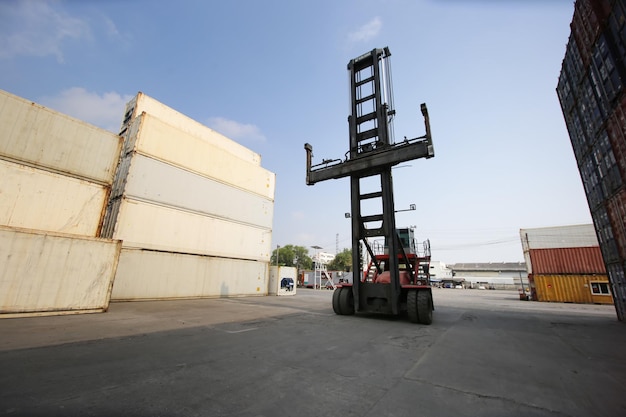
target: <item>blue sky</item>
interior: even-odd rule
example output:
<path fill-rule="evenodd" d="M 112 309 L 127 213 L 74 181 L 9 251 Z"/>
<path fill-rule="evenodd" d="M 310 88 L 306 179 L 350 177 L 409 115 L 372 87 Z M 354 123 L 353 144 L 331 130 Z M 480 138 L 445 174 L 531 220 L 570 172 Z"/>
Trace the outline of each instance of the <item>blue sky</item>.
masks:
<path fill-rule="evenodd" d="M 350 247 L 350 223 L 343 215 L 350 210 L 349 179 L 333 180 L 306 187 L 304 142 L 313 144 L 315 160 L 342 158 L 348 148 L 349 91 L 347 61 L 376 47 L 390 47 L 396 111 L 395 126 L 396 140 L 424 134 L 419 104 L 428 104 L 436 155 L 434 159 L 413 161 L 393 171 L 396 209 L 404 209 L 415 203 L 418 210 L 397 213 L 398 226 L 415 225 L 420 240 L 430 238 L 434 259 L 448 263 L 523 261 L 518 229 L 592 222 L 555 90 L 570 29 L 573 7 L 572 0 L 433 0 L 199 1 L 109 0 L 28 1 L 2 0 L 0 4 L 0 88 L 115 132 L 119 127 L 125 102 L 141 91 L 261 154 L 263 166 L 277 174 L 273 245 L 321 246 L 328 252 Z"/>

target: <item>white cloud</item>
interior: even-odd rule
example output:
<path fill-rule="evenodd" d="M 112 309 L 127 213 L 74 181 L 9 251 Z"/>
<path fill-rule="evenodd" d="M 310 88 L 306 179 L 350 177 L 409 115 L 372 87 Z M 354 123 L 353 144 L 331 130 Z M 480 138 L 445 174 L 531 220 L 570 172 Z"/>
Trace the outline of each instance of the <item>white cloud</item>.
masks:
<path fill-rule="evenodd" d="M 0 58 L 10 58 L 16 56 L 36 56 L 40 57 L 54 55 L 58 62 L 63 62 L 62 43 L 69 39 L 90 39 L 91 33 L 88 24 L 84 21 L 52 8 L 50 2 L 42 1 L 25 0 L 12 2 L 0 2 Z"/>
<path fill-rule="evenodd" d="M 378 17 L 376 17 L 370 21 L 357 29 L 356 31 L 349 33 L 348 37 L 351 42 L 364 42 L 368 41 L 372 39 L 378 35 L 382 27 L 382 20 Z"/>
<path fill-rule="evenodd" d="M 220 117 L 213 117 L 208 120 L 208 126 L 233 140 L 243 140 L 261 142 L 265 142 L 266 139 L 257 125 L 240 123 L 235 121 Z"/>
<path fill-rule="evenodd" d="M 97 93 L 88 91 L 83 88 L 78 87 L 74 87 L 63 91 L 57 96 L 45 96 L 38 99 L 38 103 L 86 122 L 105 129 L 115 133 L 119 132 L 120 127 L 123 116 L 125 105 L 132 97 L 131 95 L 121 95 L 115 92 L 108 92 L 101 95 Z"/>

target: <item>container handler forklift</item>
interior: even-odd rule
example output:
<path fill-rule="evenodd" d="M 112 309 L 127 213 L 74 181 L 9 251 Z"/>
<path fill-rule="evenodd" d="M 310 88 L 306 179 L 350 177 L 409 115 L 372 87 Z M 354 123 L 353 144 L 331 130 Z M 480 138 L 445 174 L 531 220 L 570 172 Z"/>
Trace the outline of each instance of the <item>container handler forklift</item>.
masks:
<path fill-rule="evenodd" d="M 432 321 L 433 301 L 429 278 L 430 248 L 426 240 L 420 253 L 413 238 L 413 229 L 396 229 L 392 174 L 392 167 L 410 160 L 434 157 L 428 112 L 425 104 L 420 105 L 425 124 L 426 135 L 394 143 L 392 125 L 394 114 L 390 66 L 390 52 L 387 47 L 374 49 L 348 62 L 351 90 L 351 114 L 348 118 L 349 128 L 349 149 L 344 160 L 323 160 L 320 164 L 312 165 L 313 149 L 307 142 L 304 146 L 306 153 L 306 185 L 312 185 L 325 180 L 350 177 L 353 283 L 340 283 L 334 291 L 332 305 L 335 313 L 341 315 L 351 315 L 357 312 L 379 313 L 397 315 L 407 313 L 410 321 L 429 325 Z M 365 272 L 362 266 L 361 244 L 366 249 L 371 259 L 370 265 Z M 374 191 L 361 192 L 362 185 L 374 182 Z M 373 213 L 364 211 L 365 206 L 376 207 Z M 384 240 L 382 245 L 376 243 L 381 236 Z"/>

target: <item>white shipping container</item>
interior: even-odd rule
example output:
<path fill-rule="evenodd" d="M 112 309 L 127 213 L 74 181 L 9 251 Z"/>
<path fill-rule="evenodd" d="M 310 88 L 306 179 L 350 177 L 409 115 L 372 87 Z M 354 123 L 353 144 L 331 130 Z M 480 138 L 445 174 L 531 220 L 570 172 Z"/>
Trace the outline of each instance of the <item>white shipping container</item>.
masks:
<path fill-rule="evenodd" d="M 98 235 L 109 192 L 109 187 L 73 178 L 0 159 L 0 225 L 33 229 L 94 237 Z"/>
<path fill-rule="evenodd" d="M 218 147 L 247 162 L 260 166 L 261 160 L 261 156 L 253 151 L 200 123 L 148 96 L 140 92 L 126 105 L 125 115 L 122 125 L 122 129 L 144 112 L 172 126 L 177 129 L 197 138 L 210 145 Z"/>
<path fill-rule="evenodd" d="M 42 167 L 99 183 L 111 185 L 113 180 L 123 141 L 120 136 L 0 90 L 0 156 L 30 165 Z"/>
<path fill-rule="evenodd" d="M 271 229 L 246 225 L 196 213 L 131 199 L 124 197 L 121 201 L 113 238 L 123 240 L 123 248 L 139 248 L 166 251 L 262 261 L 269 261 L 271 249 Z"/>
<path fill-rule="evenodd" d="M 0 317 L 8 317 L 106 311 L 109 304 L 111 289 L 118 261 L 121 245 L 120 241 L 45 233 L 37 231 L 4 227 L 0 226 L 0 306 Z"/>
<path fill-rule="evenodd" d="M 139 154 L 131 154 L 132 156 L 124 190 L 124 194 L 129 198 L 153 202 L 176 208 L 197 212 L 230 221 L 243 223 L 268 229 L 272 228 L 273 214 L 273 201 L 254 193 L 239 189 L 155 159 Z"/>
<path fill-rule="evenodd" d="M 268 262 L 262 262 L 175 253 L 122 248 L 112 295 L 113 300 L 169 299 L 182 298 L 219 297 L 260 295 L 267 295 Z"/>
<path fill-rule="evenodd" d="M 596 233 L 593 224 L 576 225 L 549 227 L 526 229 L 520 229 L 520 235 L 523 251 L 526 252 L 532 249 L 543 249 L 566 248 L 599 246 Z"/>
<path fill-rule="evenodd" d="M 296 295 L 297 289 L 297 268 L 293 267 L 279 266 L 270 266 L 269 272 L 268 295 L 287 296 L 292 296 Z M 290 280 L 290 282 L 284 280 Z M 283 287 L 283 281 L 285 284 Z"/>
<path fill-rule="evenodd" d="M 269 199 L 273 200 L 275 191 L 275 174 L 259 166 L 243 159 L 225 150 L 218 145 L 212 144 L 177 127 L 170 125 L 155 117 L 148 114 L 144 114 L 135 119 L 131 127 L 124 154 L 134 150 L 142 154 L 156 158 L 216 180 L 260 195 Z"/>

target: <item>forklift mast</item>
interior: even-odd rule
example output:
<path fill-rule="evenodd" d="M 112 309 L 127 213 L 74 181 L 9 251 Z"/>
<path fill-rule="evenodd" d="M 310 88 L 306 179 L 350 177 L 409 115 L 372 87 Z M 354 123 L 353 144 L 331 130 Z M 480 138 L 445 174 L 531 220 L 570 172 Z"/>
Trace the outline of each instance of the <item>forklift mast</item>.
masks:
<path fill-rule="evenodd" d="M 372 50 L 348 62 L 348 70 L 350 75 L 351 113 L 348 118 L 349 128 L 349 149 L 344 160 L 325 160 L 320 164 L 312 165 L 313 149 L 309 143 L 305 144 L 307 163 L 306 184 L 310 185 L 327 180 L 350 176 L 353 281 L 352 288 L 355 311 L 361 311 L 366 299 L 361 280 L 363 273 L 360 255 L 360 244 L 364 245 L 375 263 L 377 259 L 367 239 L 384 236 L 389 252 L 390 290 L 384 298 L 389 298 L 390 313 L 398 315 L 401 308 L 401 290 L 399 274 L 399 261 L 409 263 L 396 229 L 392 174 L 392 167 L 400 163 L 420 158 L 430 158 L 434 156 L 427 107 L 421 103 L 421 111 L 424 118 L 426 135 L 394 143 L 392 126 L 395 113 L 391 81 L 390 52 L 387 47 Z M 362 193 L 361 180 L 366 178 L 369 184 L 374 183 L 376 188 Z M 362 214 L 363 205 L 382 208 L 382 212 Z M 369 293 L 368 300 L 377 297 Z"/>

